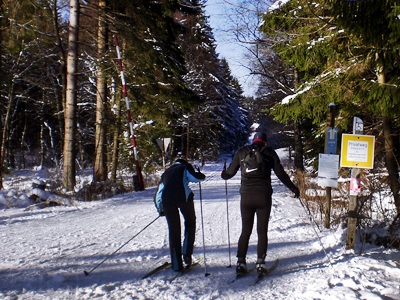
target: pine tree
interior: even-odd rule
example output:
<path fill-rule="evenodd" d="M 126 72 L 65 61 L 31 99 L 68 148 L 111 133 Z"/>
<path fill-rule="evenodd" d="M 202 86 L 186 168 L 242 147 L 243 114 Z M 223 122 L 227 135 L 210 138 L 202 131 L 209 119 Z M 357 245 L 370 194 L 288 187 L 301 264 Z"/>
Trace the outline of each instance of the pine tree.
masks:
<path fill-rule="evenodd" d="M 36 149 L 46 142 L 41 137 L 40 132 L 43 127 L 54 129 L 53 125 L 53 119 L 60 110 L 55 110 L 53 104 L 57 98 L 51 95 L 56 85 L 52 77 L 55 72 L 58 58 L 54 55 L 54 38 L 56 29 L 53 25 L 52 11 L 40 5 L 36 5 L 30 1 L 7 1 L 2 4 L 5 10 L 2 45 L 4 50 L 2 54 L 3 63 L 3 70 L 7 70 L 2 77 L 4 83 L 2 93 L 8 95 L 1 103 L 8 106 L 4 112 L 5 120 L 2 138 L 3 138 L 2 157 L 7 160 L 9 165 L 15 165 L 13 156 L 19 156 L 22 167 L 25 160 L 24 152 L 29 153 L 26 149 Z M 47 148 L 51 149 L 53 155 L 58 145 L 57 133 L 53 130 L 49 132 L 52 137 L 52 142 L 47 143 Z"/>
<path fill-rule="evenodd" d="M 314 157 L 323 150 L 324 141 L 315 137 L 323 137 L 323 130 L 329 103 L 336 103 L 341 109 L 342 116 L 336 126 L 345 130 L 350 123 L 351 113 L 357 110 L 364 111 L 365 105 L 361 99 L 354 98 L 354 94 L 349 92 L 353 90 L 354 85 L 347 79 L 364 67 L 358 58 L 362 49 L 359 45 L 357 39 L 346 32 L 335 26 L 330 5 L 317 2 L 311 3 L 300 0 L 291 0 L 277 10 L 269 12 L 265 15 L 262 29 L 268 38 L 272 40 L 273 49 L 287 66 L 293 69 L 292 94 L 288 93 L 274 108 L 272 112 L 276 119 L 286 123 L 294 121 L 299 124 L 304 138 L 312 140 L 306 143 L 308 155 Z"/>
<path fill-rule="evenodd" d="M 190 128 L 194 138 L 189 141 L 194 153 L 196 148 L 205 156 L 216 159 L 220 152 L 231 152 L 246 142 L 248 133 L 248 124 L 247 113 L 242 103 L 243 99 L 242 92 L 238 85 L 238 81 L 233 78 L 226 60 L 218 58 L 215 48 L 215 41 L 206 17 L 198 1 L 190 1 L 191 6 L 187 5 L 187 9 L 191 8 L 194 14 L 183 13 L 177 17 L 186 27 L 189 32 L 181 37 L 180 46 L 185 54 L 186 65 L 188 70 L 185 79 L 191 89 L 198 94 L 202 102 L 190 115 Z"/>
<path fill-rule="evenodd" d="M 339 1 L 329 0 L 312 2 L 297 0 L 291 0 L 276 10 L 266 14 L 262 29 L 268 37 L 273 37 L 276 41 L 273 48 L 288 66 L 292 66 L 299 76 L 299 84 L 295 90 L 295 94 L 284 99 L 285 103 L 274 107 L 274 115 L 281 121 L 308 119 L 312 127 L 312 136 L 322 136 L 319 128 L 323 128 L 326 108 L 331 101 L 340 106 L 340 117 L 337 127 L 348 131 L 354 114 L 362 117 L 371 133 L 377 135 L 383 131 L 385 147 L 385 160 L 389 175 L 389 179 L 396 206 L 399 212 L 399 199 L 398 168 L 396 156 L 399 152 L 397 146 L 393 141 L 393 135 L 399 130 L 392 120 L 397 120 L 399 114 L 398 95 L 398 25 L 396 1 Z M 384 124 L 380 129 L 376 124 Z M 312 149 L 318 149 L 314 143 Z"/>
<path fill-rule="evenodd" d="M 374 70 L 375 80 L 365 85 L 360 89 L 360 93 L 364 96 L 368 104 L 372 106 L 374 113 L 381 116 L 385 145 L 385 161 L 389 176 L 389 183 L 394 199 L 398 214 L 400 216 L 400 187 L 398 170 L 400 166 L 398 163 L 399 156 L 396 157 L 396 153 L 400 153 L 399 144 L 394 142 L 395 131 L 399 129 L 394 126 L 393 121 L 398 118 L 400 112 L 399 105 L 399 98 L 400 94 L 399 83 L 399 52 L 398 47 L 400 43 L 400 36 L 398 35 L 399 23 L 398 15 L 399 9 L 398 2 L 393 0 L 351 1 L 342 1 L 326 0 L 332 5 L 335 15 L 335 19 L 341 26 L 359 38 L 366 49 L 363 51 L 364 58 Z"/>
<path fill-rule="evenodd" d="M 174 12 L 180 7 L 177 1 L 144 2 L 140 1 L 119 1 L 110 3 L 116 20 L 113 24 L 114 30 L 121 36 L 123 53 L 124 66 L 133 115 L 134 123 L 140 125 L 136 129 L 138 147 L 142 156 L 156 160 L 159 150 L 155 142 L 157 137 L 170 137 L 176 129 L 176 119 L 187 113 L 192 105 L 199 102 L 197 96 L 188 88 L 183 79 L 186 70 L 183 55 L 176 42 L 178 36 L 185 29 L 174 20 Z"/>

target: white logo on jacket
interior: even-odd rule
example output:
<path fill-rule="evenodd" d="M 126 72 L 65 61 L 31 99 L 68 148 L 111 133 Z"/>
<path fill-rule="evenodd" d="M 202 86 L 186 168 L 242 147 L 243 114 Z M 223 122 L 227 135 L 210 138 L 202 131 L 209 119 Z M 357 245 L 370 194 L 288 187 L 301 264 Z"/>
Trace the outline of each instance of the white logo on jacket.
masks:
<path fill-rule="evenodd" d="M 258 170 L 258 168 L 254 168 L 252 169 L 246 168 L 245 172 L 248 173 L 250 173 Z"/>

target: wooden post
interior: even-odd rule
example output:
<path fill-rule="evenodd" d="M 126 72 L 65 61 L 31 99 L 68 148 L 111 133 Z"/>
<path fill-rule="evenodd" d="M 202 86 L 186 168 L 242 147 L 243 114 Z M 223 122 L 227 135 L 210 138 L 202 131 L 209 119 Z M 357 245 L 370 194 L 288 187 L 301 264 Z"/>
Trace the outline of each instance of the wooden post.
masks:
<path fill-rule="evenodd" d="M 330 187 L 326 187 L 325 190 L 326 194 L 325 205 L 325 216 L 324 227 L 326 228 L 330 228 L 330 224 L 331 208 L 331 199 L 332 201 L 331 192 L 332 188 Z"/>
<path fill-rule="evenodd" d="M 347 226 L 348 228 L 346 242 L 346 249 L 354 249 L 356 240 L 357 215 L 357 195 L 350 195 L 349 198 L 348 218 L 348 222 Z M 360 169 L 354 167 L 351 171 L 351 178 L 359 178 L 360 174 Z"/>
<path fill-rule="evenodd" d="M 331 192 L 332 188 L 330 187 L 326 187 L 325 190 L 326 194 L 325 205 L 325 216 L 324 227 L 326 228 L 330 228 L 331 205 L 332 195 L 331 197 Z M 335 113 L 336 107 L 334 103 L 329 103 L 330 116 L 329 128 L 334 128 L 335 126 Z M 328 151 L 327 147 L 325 147 L 325 153 L 330 154 L 336 154 L 336 150 L 334 153 L 327 153 L 331 151 Z M 328 133 L 329 132 L 325 133 L 328 134 Z"/>
<path fill-rule="evenodd" d="M 350 188 L 349 204 L 348 219 L 347 231 L 346 244 L 346 249 L 354 249 L 356 242 L 356 238 L 357 216 L 357 194 L 351 194 L 351 186 Z M 362 120 L 357 117 L 354 117 L 353 126 L 353 134 L 363 134 L 363 124 Z M 360 175 L 360 168 L 352 168 L 351 173 L 351 181 L 359 181 Z"/>

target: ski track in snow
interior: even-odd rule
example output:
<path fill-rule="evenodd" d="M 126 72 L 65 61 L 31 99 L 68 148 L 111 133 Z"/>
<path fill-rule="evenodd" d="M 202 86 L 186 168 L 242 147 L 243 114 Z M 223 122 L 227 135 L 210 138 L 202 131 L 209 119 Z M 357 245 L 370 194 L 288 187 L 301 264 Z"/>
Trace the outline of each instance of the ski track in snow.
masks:
<path fill-rule="evenodd" d="M 228 196 L 225 191 L 225 182 L 220 177 L 223 163 L 205 164 L 203 171 L 208 177 L 201 185 L 203 200 L 199 201 L 199 184 L 190 185 L 194 191 L 197 220 L 197 228 L 194 257 L 202 257 L 205 250 L 205 260 L 188 273 L 172 282 L 167 281 L 175 274 L 170 268 L 142 281 L 142 276 L 152 268 L 169 260 L 167 226 L 164 218 L 160 218 L 139 234 L 139 232 L 158 216 L 152 198 L 156 187 L 148 188 L 142 192 L 135 192 L 96 202 L 79 202 L 76 207 L 56 207 L 30 211 L 19 209 L 3 210 L 0 215 L 0 299 L 12 299 L 347 299 L 400 299 L 400 286 L 399 252 L 378 247 L 366 246 L 362 255 L 344 249 L 345 232 L 342 228 L 335 231 L 313 227 L 308 215 L 297 199 L 292 198 L 292 193 L 273 175 L 273 206 L 270 223 L 267 261 L 271 263 L 277 258 L 281 259 L 278 267 L 266 278 L 253 287 L 249 285 L 255 278 L 255 273 L 229 284 L 235 275 L 237 241 L 241 230 L 239 202 L 240 173 L 227 182 Z M 249 246 L 247 261 L 250 266 L 255 264 L 257 238 L 254 226 Z M 205 247 L 203 249 L 201 220 L 203 216 Z M 228 240 L 228 215 L 230 236 Z M 123 248 L 112 255 L 119 247 Z M 91 272 L 87 277 L 84 271 Z M 206 270 L 211 276 L 205 276 Z M 228 197 L 228 214 L 226 197 Z M 138 235 L 125 245 L 136 234 Z"/>

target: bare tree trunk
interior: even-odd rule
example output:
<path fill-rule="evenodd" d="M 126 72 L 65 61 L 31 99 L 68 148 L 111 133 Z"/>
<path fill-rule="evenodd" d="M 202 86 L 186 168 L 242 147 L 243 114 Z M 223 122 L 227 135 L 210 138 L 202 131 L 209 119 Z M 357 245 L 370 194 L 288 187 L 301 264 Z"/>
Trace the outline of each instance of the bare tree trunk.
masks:
<path fill-rule="evenodd" d="M 118 165 L 119 143 L 120 130 L 121 118 L 121 96 L 117 95 L 115 87 L 115 82 L 114 85 L 114 94 L 113 94 L 115 101 L 116 106 L 115 119 L 116 120 L 115 125 L 113 136 L 113 144 L 112 157 L 111 162 L 112 160 L 111 180 L 112 182 L 116 182 L 117 169 Z"/>
<path fill-rule="evenodd" d="M 388 174 L 389 183 L 393 196 L 398 215 L 400 214 L 400 210 L 399 177 L 398 173 L 399 165 L 396 159 L 391 119 L 387 111 L 383 117 L 383 130 L 385 141 L 385 161 Z M 386 82 L 384 70 L 382 66 L 377 67 L 377 76 L 379 84 L 385 84 Z"/>
<path fill-rule="evenodd" d="M 294 159 L 294 164 L 296 171 L 300 171 L 302 172 L 306 169 L 304 168 L 303 153 L 303 146 L 301 138 L 301 131 L 299 122 L 294 122 L 294 146 L 295 150 Z"/>
<path fill-rule="evenodd" d="M 0 86 L 3 86 L 2 61 L 3 47 L 2 43 L 3 39 L 2 33 L 3 27 L 4 18 L 0 18 Z M 4 166 L 3 166 L 2 145 L 3 145 L 2 140 L 2 136 L 0 139 L 0 191 L 3 187 L 3 170 Z M 0 0 L 0 15 L 4 17 L 3 6 L 3 0 Z M 0 133 L 4 132 L 3 131 L 1 119 L 0 121 Z M 0 116 L 4 115 L 3 114 L 1 107 L 0 108 Z"/>
<path fill-rule="evenodd" d="M 55 30 L 57 43 L 56 43 L 59 50 L 60 64 L 60 75 L 56 73 L 54 80 L 55 93 L 57 102 L 57 110 L 60 112 L 65 111 L 66 98 L 66 93 L 61 88 L 66 88 L 67 84 L 66 83 L 66 54 L 64 49 L 62 40 L 60 32 L 61 32 L 59 18 L 58 20 L 59 13 L 58 6 L 58 2 L 54 0 L 54 4 L 52 8 L 53 19 L 53 23 Z M 60 133 L 60 137 L 64 137 L 64 122 L 63 115 L 60 113 L 58 115 L 58 120 Z M 59 156 L 57 152 L 57 164 Z M 61 79 L 61 82 L 58 81 Z"/>
<path fill-rule="evenodd" d="M 9 164 L 12 164 L 9 156 L 11 152 L 10 149 L 10 125 L 12 117 L 11 115 L 14 107 L 14 99 L 13 92 L 14 84 L 14 80 L 12 80 L 11 84 L 8 90 L 8 105 L 7 105 L 5 117 L 4 121 L 4 125 L 2 133 L 2 141 L 1 156 L 9 161 Z"/>
<path fill-rule="evenodd" d="M 75 146 L 76 124 L 77 94 L 76 85 L 77 87 L 76 75 L 77 71 L 78 49 L 78 36 L 79 14 L 79 0 L 70 0 L 69 38 L 68 44 L 67 65 L 67 79 L 66 92 L 65 121 L 64 151 L 63 178 L 63 186 L 68 190 L 73 190 L 76 183 L 75 174 L 76 176 L 75 159 Z"/>
<path fill-rule="evenodd" d="M 3 74 L 1 74 L 3 69 L 3 63 L 1 58 L 3 57 L 3 43 L 2 45 L 3 39 L 3 31 L 4 25 L 3 27 L 4 18 L 1 18 L 0 21 L 0 86 L 3 86 Z M 3 159 L 2 152 L 3 146 L 3 140 L 4 139 L 0 138 L 0 191 L 3 187 Z M 0 0 L 0 16 L 4 16 L 3 7 L 3 0 Z M 3 131 L 3 125 L 0 119 L 0 133 L 4 132 Z M 4 115 L 0 106 L 0 116 Z"/>
<path fill-rule="evenodd" d="M 106 0 L 100 0 L 99 3 L 98 32 L 97 40 L 98 44 L 98 60 L 99 64 L 97 68 L 97 85 L 96 108 L 96 120 L 95 143 L 95 153 L 94 176 L 94 181 L 103 181 L 107 180 L 106 154 L 105 139 L 105 111 L 107 96 L 107 90 L 106 77 L 103 71 L 103 64 L 101 61 L 101 57 L 103 57 L 106 52 L 107 44 L 107 35 L 108 31 L 106 23 L 103 16 L 104 9 L 106 8 Z"/>
<path fill-rule="evenodd" d="M 383 129 L 385 141 L 385 159 L 386 167 L 388 171 L 388 175 L 390 188 L 393 194 L 393 196 L 398 215 L 400 215 L 400 209 L 399 178 L 398 173 L 399 165 L 396 159 L 394 146 L 393 133 L 392 127 L 391 120 L 388 116 L 383 116 Z"/>
<path fill-rule="evenodd" d="M 41 145 L 40 162 L 40 166 L 43 168 L 45 164 L 45 154 L 46 150 L 45 143 L 45 136 L 44 138 L 45 133 L 44 132 L 45 128 L 44 124 L 41 125 L 40 136 Z"/>
<path fill-rule="evenodd" d="M 0 191 L 3 187 L 3 170 L 4 168 L 1 150 L 2 148 L 2 140 L 0 137 Z M 0 132 L 2 132 L 2 123 L 0 120 Z M 0 115 L 2 115 L 1 108 L 0 110 Z M 1 40 L 1 35 L 0 38 Z M 1 84 L 1 80 L 0 82 Z"/>

